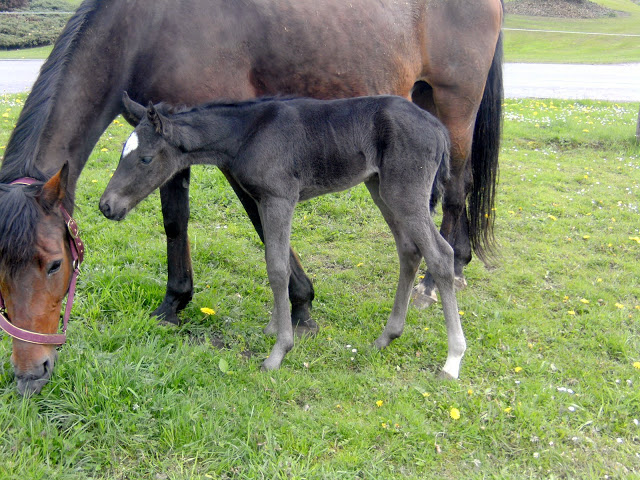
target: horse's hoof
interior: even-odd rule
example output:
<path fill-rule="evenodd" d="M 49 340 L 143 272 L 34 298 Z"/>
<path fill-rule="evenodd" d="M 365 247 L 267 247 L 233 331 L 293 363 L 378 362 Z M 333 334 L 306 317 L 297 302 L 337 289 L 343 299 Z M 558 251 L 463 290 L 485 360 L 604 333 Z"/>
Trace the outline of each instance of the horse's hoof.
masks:
<path fill-rule="evenodd" d="M 419 284 L 413 289 L 412 298 L 412 302 L 415 307 L 419 309 L 424 309 L 437 302 L 437 296 L 434 288 L 431 292 L 427 292 L 427 290 L 423 284 Z"/>
<path fill-rule="evenodd" d="M 456 290 L 462 290 L 467 287 L 467 282 L 464 276 L 456 276 L 454 279 L 454 286 Z"/>
<path fill-rule="evenodd" d="M 294 335 L 295 337 L 300 338 L 304 336 L 313 336 L 317 334 L 319 330 L 317 323 L 311 320 L 308 323 L 302 324 L 293 325 Z"/>
<path fill-rule="evenodd" d="M 310 312 L 310 308 L 308 304 L 299 304 L 295 305 L 292 305 L 291 319 L 295 337 L 301 337 L 307 335 L 314 335 L 318 333 L 319 329 L 318 325 L 311 317 Z"/>
<path fill-rule="evenodd" d="M 157 317 L 158 325 L 167 326 L 178 326 L 181 324 L 181 320 L 176 313 L 170 310 L 163 309 L 162 306 L 151 313 L 151 317 Z"/>

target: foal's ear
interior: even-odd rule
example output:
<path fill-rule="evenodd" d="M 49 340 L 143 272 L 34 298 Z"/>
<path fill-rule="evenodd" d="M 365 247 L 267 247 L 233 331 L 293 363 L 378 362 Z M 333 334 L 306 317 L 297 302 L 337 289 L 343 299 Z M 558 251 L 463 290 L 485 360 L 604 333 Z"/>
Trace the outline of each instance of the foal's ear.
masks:
<path fill-rule="evenodd" d="M 126 121 L 133 126 L 136 127 L 144 116 L 146 112 L 146 110 L 144 106 L 132 100 L 125 91 L 123 94 L 122 101 L 124 108 L 122 114 Z"/>
<path fill-rule="evenodd" d="M 64 199 L 67 189 L 69 171 L 69 167 L 67 161 L 60 170 L 43 185 L 42 190 L 38 198 L 38 201 L 42 207 L 48 213 Z"/>
<path fill-rule="evenodd" d="M 169 137 L 172 131 L 171 126 L 171 121 L 159 112 L 154 105 L 150 102 L 146 112 L 148 119 L 154 127 L 156 132 L 164 137 Z"/>

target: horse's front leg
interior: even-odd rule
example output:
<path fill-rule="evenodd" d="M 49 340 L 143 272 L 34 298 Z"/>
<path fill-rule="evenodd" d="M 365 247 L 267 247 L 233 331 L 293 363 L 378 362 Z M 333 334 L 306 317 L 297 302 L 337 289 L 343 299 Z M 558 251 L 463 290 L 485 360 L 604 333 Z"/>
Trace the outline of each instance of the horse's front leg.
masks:
<path fill-rule="evenodd" d="M 190 169 L 188 168 L 177 174 L 160 189 L 161 201 L 164 226 L 167 239 L 168 276 L 166 293 L 163 302 L 152 314 L 162 320 L 175 324 L 181 323 L 176 313 L 187 305 L 193 296 L 193 277 L 187 228 L 189 216 L 189 193 Z"/>
<path fill-rule="evenodd" d="M 313 334 L 318 331 L 318 325 L 311 317 L 310 313 L 314 296 L 314 289 L 311 281 L 306 275 L 297 254 L 290 248 L 289 257 L 289 263 L 291 272 L 288 284 L 288 292 L 291 305 L 291 319 L 295 333 L 299 336 L 309 333 Z M 250 196 L 240 187 L 235 179 L 226 171 L 221 169 L 243 206 L 261 240 L 264 244 L 264 232 L 257 205 L 254 199 Z"/>
<path fill-rule="evenodd" d="M 285 199 L 266 198 L 262 200 L 259 207 L 263 227 L 267 273 L 274 298 L 274 303 L 271 320 L 265 330 L 268 334 L 275 329 L 277 333 L 276 341 L 269 356 L 261 365 L 264 370 L 278 369 L 284 357 L 294 344 L 293 330 L 289 308 L 289 299 L 288 288 L 290 273 L 289 251 L 291 223 L 295 204 Z"/>

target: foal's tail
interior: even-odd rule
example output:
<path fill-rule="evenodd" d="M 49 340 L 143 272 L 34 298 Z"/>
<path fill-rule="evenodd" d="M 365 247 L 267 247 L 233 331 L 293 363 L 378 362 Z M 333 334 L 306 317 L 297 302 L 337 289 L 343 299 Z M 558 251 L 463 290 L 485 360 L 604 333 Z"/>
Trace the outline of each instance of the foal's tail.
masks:
<path fill-rule="evenodd" d="M 433 212 L 439 200 L 442 200 L 445 190 L 445 184 L 448 180 L 450 176 L 450 142 L 448 132 L 444 126 L 441 126 L 441 139 L 444 139 L 437 145 L 441 148 L 436 154 L 436 158 L 439 159 L 439 163 L 435 178 L 432 187 L 430 202 L 430 210 Z"/>

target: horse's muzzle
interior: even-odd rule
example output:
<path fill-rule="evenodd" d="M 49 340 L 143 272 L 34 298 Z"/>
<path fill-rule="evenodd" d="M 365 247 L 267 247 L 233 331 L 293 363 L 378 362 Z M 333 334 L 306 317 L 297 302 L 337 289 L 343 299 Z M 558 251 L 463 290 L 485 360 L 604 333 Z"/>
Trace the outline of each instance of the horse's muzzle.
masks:
<path fill-rule="evenodd" d="M 28 372 L 20 372 L 14 367 L 16 378 L 17 388 L 20 395 L 26 396 L 39 394 L 42 389 L 48 382 L 51 377 L 57 356 L 57 353 L 54 349 L 48 357 L 39 365 Z"/>

